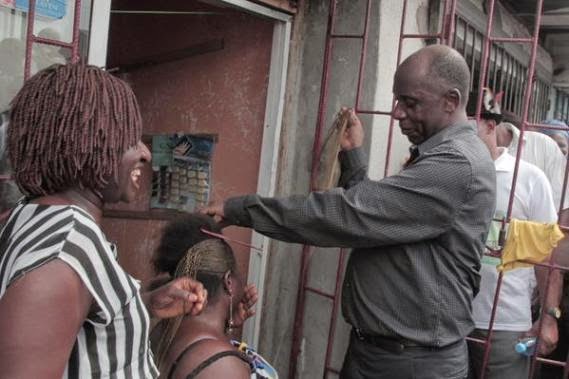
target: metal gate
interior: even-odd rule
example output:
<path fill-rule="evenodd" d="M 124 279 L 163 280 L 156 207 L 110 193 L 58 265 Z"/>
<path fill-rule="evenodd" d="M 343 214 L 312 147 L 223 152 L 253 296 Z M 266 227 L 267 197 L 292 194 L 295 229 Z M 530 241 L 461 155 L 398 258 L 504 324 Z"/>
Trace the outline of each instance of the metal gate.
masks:
<path fill-rule="evenodd" d="M 482 88 L 488 85 L 510 90 L 505 99 L 506 108 L 520 114 L 522 119 L 520 141 L 527 127 L 557 129 L 554 127 L 535 123 L 545 115 L 543 108 L 547 102 L 550 86 L 543 81 L 536 80 L 535 72 L 540 22 L 544 0 L 537 0 L 535 12 L 535 23 L 533 33 L 530 37 L 511 37 L 507 38 L 493 36 L 493 22 L 496 10 L 496 0 L 486 1 L 487 17 L 486 31 L 478 32 L 464 19 L 457 16 L 457 0 L 443 0 L 440 32 L 433 34 L 406 34 L 405 23 L 408 1 L 402 0 L 401 5 L 402 18 L 400 27 L 397 66 L 401 60 L 403 42 L 407 39 L 435 40 L 439 43 L 454 47 L 466 57 L 466 34 L 471 33 L 473 39 L 480 38 L 482 45 L 482 51 L 478 61 L 474 57 L 474 42 L 469 64 L 472 71 L 478 62 L 477 75 L 472 75 L 471 89 L 478 90 L 476 119 L 479 120 L 482 98 Z M 368 114 L 389 117 L 389 126 L 384 175 L 388 176 L 392 146 L 394 119 L 391 113 L 396 103 L 394 98 L 390 110 L 378 110 L 362 109 L 361 102 L 363 77 L 367 47 L 371 5 L 374 0 L 367 0 L 364 29 L 363 34 L 338 34 L 334 31 L 337 20 L 337 0 L 329 0 L 329 9 L 319 101 L 312 160 L 311 183 L 315 182 L 319 172 L 319 162 L 323 144 L 324 122 L 328 104 L 330 82 L 334 80 L 329 73 L 335 41 L 342 39 L 349 39 L 361 45 L 356 97 L 354 108 L 358 114 Z M 344 248 L 339 250 L 334 294 L 307 285 L 313 247 L 305 245 L 302 250 L 302 254 L 289 371 L 289 378 L 295 378 L 298 361 L 301 351 L 307 291 L 332 301 L 332 311 L 328 333 L 323 378 L 327 378 L 329 374 L 339 374 L 338 369 L 331 366 L 331 361 L 342 280 L 347 252 Z M 507 43 L 530 44 L 531 51 L 528 67 L 524 67 L 507 54 L 504 49 L 493 46 L 497 43 Z M 492 330 L 502 277 L 500 274 L 493 307 L 488 338 L 484 340 L 471 340 L 485 345 L 483 369 L 487 366 L 491 347 Z M 521 143 L 517 153 L 514 175 L 506 219 L 502 224 L 503 231 L 510 218 L 522 147 Z M 564 367 L 564 377 L 567 377 L 569 365 L 564 362 L 551 361 L 534 355 L 531 366 L 530 378 L 533 376 L 536 361 Z M 505 76 L 497 77 L 496 63 L 499 57 L 508 67 Z M 463 26 L 465 35 L 460 47 L 455 39 L 457 23 Z M 551 273 L 553 269 L 569 270 L 569 268 L 544 263 Z M 565 112 L 567 106 L 566 96 L 557 106 Z M 514 89 L 523 90 L 523 96 L 514 97 Z M 491 55 L 494 59 L 494 68 L 488 68 Z M 530 108 L 536 110 L 531 114 L 532 122 L 528 121 Z M 567 186 L 567 170 L 566 170 L 563 188 Z M 569 228 L 560 227 L 566 233 Z M 564 193 L 560 204 L 564 203 Z"/>

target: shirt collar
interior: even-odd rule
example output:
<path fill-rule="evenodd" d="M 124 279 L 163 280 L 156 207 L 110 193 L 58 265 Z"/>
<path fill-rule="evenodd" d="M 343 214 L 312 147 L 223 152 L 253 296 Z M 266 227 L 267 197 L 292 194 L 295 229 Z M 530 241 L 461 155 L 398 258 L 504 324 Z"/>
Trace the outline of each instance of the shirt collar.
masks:
<path fill-rule="evenodd" d="M 503 147 L 498 147 L 500 154 L 494 162 L 495 164 L 495 168 L 497 172 L 510 172 L 514 170 L 515 162 L 515 158 L 510 155 L 507 148 Z"/>
<path fill-rule="evenodd" d="M 476 131 L 474 125 L 469 123 L 464 123 L 466 124 L 452 125 L 445 128 L 434 135 L 422 143 L 417 146 L 420 155 L 427 151 L 431 149 L 445 141 L 451 139 L 456 136 L 461 134 L 468 133 L 476 134 Z"/>

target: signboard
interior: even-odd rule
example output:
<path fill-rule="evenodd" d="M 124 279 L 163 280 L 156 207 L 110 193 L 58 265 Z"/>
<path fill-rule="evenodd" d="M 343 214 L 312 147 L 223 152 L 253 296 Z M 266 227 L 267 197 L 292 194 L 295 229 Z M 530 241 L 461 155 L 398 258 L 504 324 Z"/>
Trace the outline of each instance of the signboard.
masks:
<path fill-rule="evenodd" d="M 62 19 L 66 14 L 67 0 L 36 0 L 36 14 L 38 15 L 56 19 Z M 29 0 L 15 0 L 15 5 L 16 9 L 21 10 L 27 12 L 29 7 Z M 5 0 L 0 0 L 1 1 L 7 1 Z M 12 0 L 12 4 L 14 1 Z"/>
<path fill-rule="evenodd" d="M 15 0 L 0 0 L 0 6 L 2 6 L 10 8 L 15 8 Z"/>

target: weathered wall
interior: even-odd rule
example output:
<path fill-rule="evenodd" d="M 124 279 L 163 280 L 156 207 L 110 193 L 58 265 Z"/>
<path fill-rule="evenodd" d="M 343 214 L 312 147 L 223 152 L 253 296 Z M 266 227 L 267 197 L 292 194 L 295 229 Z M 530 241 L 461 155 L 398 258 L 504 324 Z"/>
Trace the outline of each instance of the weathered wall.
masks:
<path fill-rule="evenodd" d="M 278 193 L 283 195 L 308 193 L 310 172 L 321 85 L 329 0 L 302 2 L 295 17 L 291 47 L 283 128 Z M 282 378 L 288 374 L 302 246 L 272 242 L 268 268 L 259 350 L 277 367 Z M 390 111 L 392 99 L 392 78 L 395 71 L 402 3 L 390 1 L 373 1 L 363 91 L 360 109 Z M 302 350 L 297 363 L 297 378 L 322 378 L 332 307 L 331 300 L 308 292 L 301 346 Z M 326 108 L 325 133 L 332 123 L 332 117 L 341 105 L 354 106 L 361 44 L 358 40 L 335 40 L 332 56 L 328 106 Z M 389 117 L 362 115 L 362 119 L 366 132 L 366 149 L 370 154 L 370 176 L 377 179 L 383 176 L 386 152 Z M 335 249 L 315 249 L 311 259 L 308 285 L 330 293 L 334 292 L 339 250 Z M 363 32 L 366 0 L 344 0 L 338 2 L 335 32 L 339 34 L 357 34 Z M 427 1 L 409 0 L 406 33 L 427 32 Z M 341 368 L 349 330 L 342 317 L 338 316 L 334 348 L 332 354 L 332 368 Z M 408 142 L 401 135 L 395 122 L 390 173 L 398 171 L 407 152 Z M 405 42 L 403 57 L 423 46 L 420 41 Z"/>
<path fill-rule="evenodd" d="M 218 136 L 212 167 L 213 199 L 223 199 L 229 196 L 255 192 L 257 185 L 273 27 L 270 21 L 227 9 L 210 8 L 217 13 L 206 15 L 112 15 L 108 66 L 113 67 L 141 61 L 146 57 L 190 47 L 200 43 L 222 38 L 224 45 L 222 50 L 199 54 L 185 59 L 157 65 L 128 73 L 125 77 L 132 85 L 139 101 L 143 117 L 145 134 L 159 134 L 180 132 L 214 134 Z M 155 248 L 164 222 L 153 220 L 105 219 L 104 228 L 110 238 L 118 242 L 121 263 L 138 278 L 145 279 L 152 275 L 148 261 Z M 114 9 L 141 9 L 158 7 L 155 2 L 133 1 L 121 1 L 114 5 Z M 205 9 L 203 4 L 194 2 L 167 2 L 168 10 L 186 10 Z M 240 271 L 246 275 L 248 271 L 248 249 L 235 246 Z M 228 228 L 226 233 L 231 237 L 245 241 L 250 240 L 250 230 L 239 228 Z M 148 206 L 147 194 L 131 208 L 144 209 Z"/>

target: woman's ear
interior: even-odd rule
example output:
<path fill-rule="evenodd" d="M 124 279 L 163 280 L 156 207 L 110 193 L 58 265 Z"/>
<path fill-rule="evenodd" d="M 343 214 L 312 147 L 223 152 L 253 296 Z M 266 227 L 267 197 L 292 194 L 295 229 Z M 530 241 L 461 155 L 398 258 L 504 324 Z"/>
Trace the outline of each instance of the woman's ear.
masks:
<path fill-rule="evenodd" d="M 232 278 L 231 272 L 230 270 L 225 273 L 223 278 L 224 288 L 226 292 L 230 295 L 232 295 L 232 283 L 233 279 Z"/>

